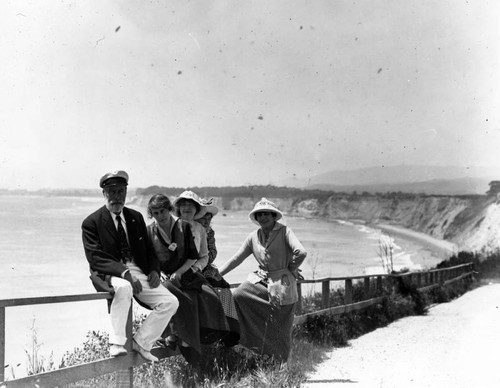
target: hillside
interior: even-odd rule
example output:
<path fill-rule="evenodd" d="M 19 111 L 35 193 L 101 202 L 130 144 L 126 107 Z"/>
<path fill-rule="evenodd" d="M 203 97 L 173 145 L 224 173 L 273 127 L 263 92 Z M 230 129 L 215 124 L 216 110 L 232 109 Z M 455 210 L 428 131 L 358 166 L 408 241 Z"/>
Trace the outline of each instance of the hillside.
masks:
<path fill-rule="evenodd" d="M 213 192 L 217 204 L 221 210 L 251 210 L 256 200 L 265 195 L 276 203 L 281 210 L 290 216 L 319 217 L 334 220 L 354 220 L 370 224 L 389 224 L 396 225 L 455 243 L 460 250 L 479 251 L 492 251 L 500 249 L 500 205 L 493 196 L 479 195 L 458 196 L 446 195 L 426 195 L 395 193 L 372 195 L 367 193 L 355 194 L 300 190 L 286 190 L 282 188 L 262 186 L 231 193 L 216 190 L 212 191 L 201 188 L 194 190 L 204 196 Z M 145 206 L 150 196 L 149 189 L 142 189 L 134 199 L 135 204 Z M 164 189 L 155 187 L 153 191 L 162 192 L 173 197 L 181 192 L 177 189 Z"/>
<path fill-rule="evenodd" d="M 397 225 L 457 244 L 459 250 L 480 251 L 494 251 L 500 248 L 500 206 L 494 198 L 483 196 L 413 196 L 409 195 L 395 196 L 358 196 L 347 195 L 343 196 L 333 196 L 324 202 L 314 199 L 305 199 L 292 204 L 288 201 L 277 199 L 282 209 L 286 209 L 289 214 L 301 216 L 317 216 L 331 219 L 358 220 L 373 224 L 381 223 Z"/>

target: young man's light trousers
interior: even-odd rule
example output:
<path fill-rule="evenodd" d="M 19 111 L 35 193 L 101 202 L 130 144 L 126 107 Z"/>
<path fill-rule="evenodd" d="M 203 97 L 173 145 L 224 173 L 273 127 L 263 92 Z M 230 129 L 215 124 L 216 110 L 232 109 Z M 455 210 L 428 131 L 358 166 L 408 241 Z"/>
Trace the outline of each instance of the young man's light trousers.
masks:
<path fill-rule="evenodd" d="M 156 340 L 158 340 L 166 327 L 177 310 L 179 303 L 176 297 L 161 284 L 155 288 L 151 288 L 146 276 L 139 267 L 132 263 L 128 263 L 127 266 L 129 268 L 131 275 L 140 281 L 142 285 L 142 290 L 136 297 L 143 303 L 149 306 L 152 310 L 135 334 L 134 339 L 140 347 L 149 351 L 152 347 Z M 129 311 L 132 301 L 133 293 L 132 286 L 129 281 L 118 277 L 111 277 L 111 284 L 115 291 L 110 310 L 112 331 L 109 342 L 118 345 L 125 345 L 127 339 L 126 334 L 126 325 Z"/>

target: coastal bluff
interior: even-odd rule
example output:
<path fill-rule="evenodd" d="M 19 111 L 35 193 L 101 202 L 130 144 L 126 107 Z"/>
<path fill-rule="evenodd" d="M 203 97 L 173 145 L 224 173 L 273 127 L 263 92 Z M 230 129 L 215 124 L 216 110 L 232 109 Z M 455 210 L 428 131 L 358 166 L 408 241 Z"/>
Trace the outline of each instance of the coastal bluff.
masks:
<path fill-rule="evenodd" d="M 500 206 L 495 197 L 484 195 L 469 195 L 465 196 L 392 193 L 375 194 L 365 193 L 337 193 L 313 191 L 309 195 L 305 190 L 297 193 L 275 196 L 271 194 L 266 197 L 273 201 L 286 215 L 312 218 L 322 218 L 332 220 L 347 220 L 370 224 L 388 224 L 405 228 L 456 244 L 459 250 L 488 253 L 500 249 Z M 241 196 L 225 195 L 213 196 L 220 210 L 247 211 L 252 209 L 255 202 L 261 198 L 256 192 L 249 195 Z M 131 201 L 139 206 L 146 206 L 150 195 L 139 193 Z M 197 192 L 206 197 L 212 197 L 211 193 L 200 188 Z M 167 193 L 174 198 L 175 194 Z"/>

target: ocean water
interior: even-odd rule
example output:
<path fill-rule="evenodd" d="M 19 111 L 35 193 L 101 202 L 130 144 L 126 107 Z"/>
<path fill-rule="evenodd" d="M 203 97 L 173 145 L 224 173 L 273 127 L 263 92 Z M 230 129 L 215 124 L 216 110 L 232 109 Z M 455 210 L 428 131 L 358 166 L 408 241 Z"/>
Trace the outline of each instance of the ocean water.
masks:
<path fill-rule="evenodd" d="M 81 224 L 84 218 L 103 204 L 102 198 L 86 198 L 23 196 L 0 196 L 0 299 L 76 294 L 95 292 L 88 278 L 88 267 L 81 243 Z M 110 330 L 105 300 L 64 304 L 46 305 L 6 308 L 6 364 L 18 365 L 14 371 L 17 377 L 24 375 L 25 349 L 29 348 L 31 328 L 34 322 L 42 346 L 39 352 L 48 358 L 52 350 L 57 365 L 63 352 L 81 344 L 88 330 Z M 348 222 L 339 222 L 285 216 L 284 223 L 292 229 L 309 253 L 302 267 L 304 278 L 317 278 L 361 275 L 367 273 L 382 273 L 378 251 L 379 239 L 384 238 L 378 230 Z M 232 256 L 248 234 L 257 227 L 247 219 L 247 212 L 220 211 L 211 224 L 215 230 L 218 254 L 215 264 L 220 265 Z M 394 253 L 396 267 L 414 268 L 431 267 L 441 260 L 412 242 L 397 240 Z M 248 273 L 256 269 L 256 261 L 250 256 L 241 265 L 225 277 L 231 284 L 243 281 Z M 145 209 L 131 206 L 146 215 Z"/>

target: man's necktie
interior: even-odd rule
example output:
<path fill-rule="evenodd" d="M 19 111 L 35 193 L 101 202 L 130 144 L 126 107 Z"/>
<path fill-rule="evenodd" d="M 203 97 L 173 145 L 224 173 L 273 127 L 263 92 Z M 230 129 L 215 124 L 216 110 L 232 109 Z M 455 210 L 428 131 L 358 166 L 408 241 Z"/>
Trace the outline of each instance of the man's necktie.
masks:
<path fill-rule="evenodd" d="M 119 237 L 120 247 L 122 257 L 122 261 L 125 262 L 132 261 L 133 256 L 129 245 L 127 239 L 125 231 L 122 224 L 120 215 L 116 215 L 117 224 L 117 228 Z"/>

